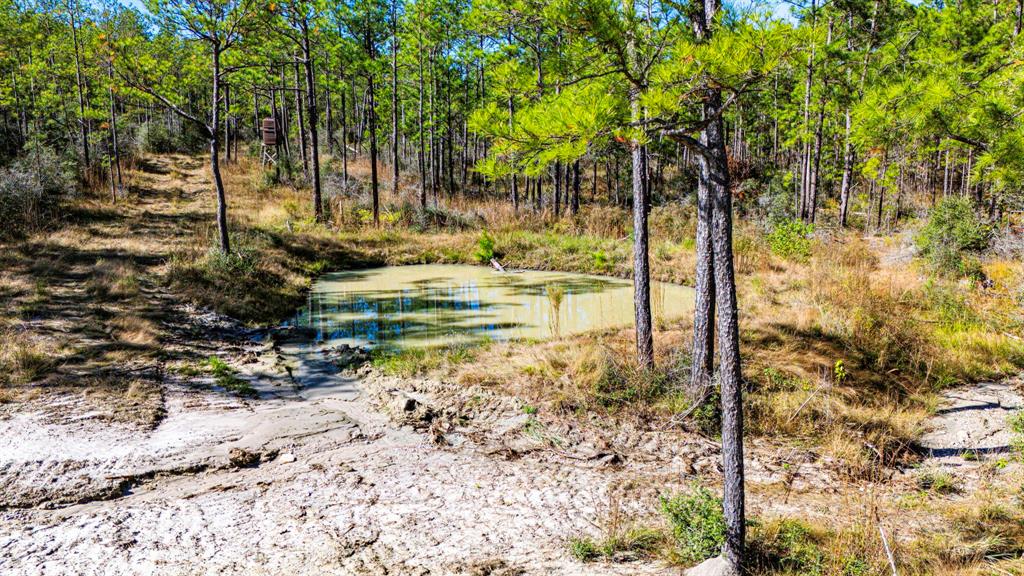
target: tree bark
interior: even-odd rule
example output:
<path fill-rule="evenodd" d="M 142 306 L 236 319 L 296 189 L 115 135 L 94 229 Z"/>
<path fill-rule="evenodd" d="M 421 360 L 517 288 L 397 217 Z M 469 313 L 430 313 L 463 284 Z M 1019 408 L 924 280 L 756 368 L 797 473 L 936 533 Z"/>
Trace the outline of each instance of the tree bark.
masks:
<path fill-rule="evenodd" d="M 322 222 L 324 218 L 322 200 L 319 155 L 318 128 L 318 115 L 314 76 L 314 66 L 309 37 L 309 23 L 304 19 L 301 23 L 302 31 L 302 41 L 303 63 L 305 75 L 307 98 L 307 106 L 310 142 L 310 152 L 312 168 L 313 200 L 315 221 Z"/>
<path fill-rule="evenodd" d="M 739 345 L 738 313 L 732 243 L 732 223 L 730 178 L 722 117 L 722 102 L 720 89 L 709 87 L 705 90 L 705 116 L 712 120 L 701 133 L 702 144 L 701 177 L 705 194 L 705 217 L 710 203 L 711 244 L 710 249 L 713 265 L 714 299 L 711 310 L 717 309 L 717 314 L 708 314 L 708 319 L 717 318 L 719 357 L 719 374 L 722 414 L 722 452 L 724 479 L 723 508 L 726 524 L 726 533 L 721 556 L 736 574 L 742 573 L 745 541 L 745 519 L 743 449 L 742 375 Z M 700 39 L 710 38 L 720 5 L 717 0 L 705 0 L 695 27 Z M 699 335 L 695 332 L 695 347 Z M 703 340 L 707 334 L 699 334 Z"/>
<path fill-rule="evenodd" d="M 845 131 L 843 161 L 843 169 L 840 194 L 840 203 L 839 224 L 842 228 L 847 226 L 849 199 L 852 183 L 853 151 L 851 143 L 851 131 L 852 127 L 851 118 L 851 112 L 848 106 L 845 112 Z"/>
<path fill-rule="evenodd" d="M 426 144 L 424 138 L 424 84 L 422 34 L 419 39 L 418 54 L 418 66 L 419 70 L 418 79 L 418 136 L 419 146 L 418 159 L 420 178 L 420 191 L 419 196 L 421 209 L 426 209 L 427 203 L 427 179 L 425 159 L 426 153 Z"/>
<path fill-rule="evenodd" d="M 636 340 L 638 364 L 646 370 L 654 367 L 654 357 L 650 302 L 650 289 L 648 247 L 648 190 L 646 162 L 646 148 L 634 139 L 631 145 L 633 208 L 633 226 L 634 244 L 633 248 L 634 270 L 634 297 Z M 641 118 L 638 88 L 631 92 L 632 115 L 635 121 Z"/>
<path fill-rule="evenodd" d="M 111 146 L 111 189 L 112 201 L 116 203 L 118 191 L 122 189 L 123 185 L 119 153 L 119 146 L 117 128 L 117 122 L 116 101 L 114 96 L 113 85 L 114 74 L 113 71 L 113 63 L 111 62 L 108 68 L 108 77 L 111 83 L 108 87 L 108 94 L 110 102 Z"/>
<path fill-rule="evenodd" d="M 85 98 L 83 84 L 84 82 L 82 73 L 78 34 L 76 21 L 77 9 L 77 0 L 70 0 L 69 13 L 70 23 L 73 39 L 76 70 L 76 81 L 80 116 L 79 121 L 81 134 L 83 155 L 84 164 L 87 169 L 91 166 L 90 151 L 88 140 L 89 131 L 85 113 Z"/>
<path fill-rule="evenodd" d="M 219 141 L 218 131 L 220 99 L 220 63 L 221 49 L 215 45 L 213 52 L 212 109 L 212 118 L 211 125 L 207 129 L 210 139 L 210 160 L 211 170 L 214 181 L 217 199 L 217 207 L 216 214 L 221 252 L 225 254 L 230 253 L 230 245 L 227 226 L 225 191 L 219 165 Z"/>
<path fill-rule="evenodd" d="M 368 117 L 370 144 L 371 181 L 373 210 L 373 222 L 375 227 L 379 227 L 379 189 L 377 163 L 378 152 L 377 147 L 375 93 L 374 77 L 372 71 L 367 74 L 368 90 Z M 367 25 L 365 41 L 367 53 L 372 62 L 374 58 L 374 47 L 372 42 L 370 29 Z"/>
<path fill-rule="evenodd" d="M 745 521 L 743 443 L 742 375 L 739 347 L 738 310 L 736 295 L 732 242 L 731 198 L 727 155 L 720 135 L 722 126 L 720 120 L 711 124 L 706 131 L 708 143 L 712 144 L 709 162 L 713 197 L 713 221 L 712 232 L 717 325 L 719 350 L 719 372 L 722 408 L 722 441 L 724 481 L 723 505 L 726 523 L 726 538 L 723 549 L 723 557 L 739 571 L 743 565 L 745 538 Z M 715 89 L 715 97 L 711 101 L 711 106 L 720 106 L 720 97 Z"/>
<path fill-rule="evenodd" d="M 309 166 L 309 162 L 306 133 L 306 128 L 304 114 L 304 106 L 302 100 L 300 89 L 299 69 L 298 60 L 293 63 L 295 94 L 295 102 L 297 113 L 297 120 L 299 128 L 299 141 L 303 167 L 303 175 L 308 179 L 310 175 Z"/>
<path fill-rule="evenodd" d="M 400 174 L 399 149 L 399 143 L 398 139 L 399 129 L 398 94 L 398 71 L 397 56 L 398 50 L 397 27 L 397 0 L 392 0 L 391 12 L 392 42 L 392 57 L 391 61 L 392 73 L 392 136 L 391 140 L 392 160 L 392 194 L 397 198 Z"/>
<path fill-rule="evenodd" d="M 580 162 L 578 159 L 574 163 L 572 169 L 572 195 L 570 205 L 570 213 L 574 216 L 578 214 L 580 206 L 580 189 L 581 185 Z"/>

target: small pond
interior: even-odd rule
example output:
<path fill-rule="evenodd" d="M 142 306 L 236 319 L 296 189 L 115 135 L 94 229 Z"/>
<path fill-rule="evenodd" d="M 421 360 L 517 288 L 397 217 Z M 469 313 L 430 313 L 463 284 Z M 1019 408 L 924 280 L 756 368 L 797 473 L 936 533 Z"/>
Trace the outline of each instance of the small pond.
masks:
<path fill-rule="evenodd" d="M 286 324 L 303 330 L 312 340 L 334 344 L 407 348 L 479 343 L 487 340 L 544 339 L 597 329 L 632 325 L 634 317 L 632 281 L 615 278 L 557 272 L 523 271 L 502 273 L 483 266 L 430 264 L 426 265 L 398 266 L 324 274 L 314 283 L 305 306 Z M 652 285 L 652 312 L 655 319 L 676 319 L 692 311 L 693 293 L 691 288 L 655 281 Z"/>

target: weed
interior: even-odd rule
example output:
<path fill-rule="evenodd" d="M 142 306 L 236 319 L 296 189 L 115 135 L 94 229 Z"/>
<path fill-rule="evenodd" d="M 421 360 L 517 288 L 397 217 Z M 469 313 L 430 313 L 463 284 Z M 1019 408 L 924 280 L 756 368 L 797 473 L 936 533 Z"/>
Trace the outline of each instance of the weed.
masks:
<path fill-rule="evenodd" d="M 695 564 L 717 555 L 724 542 L 726 528 L 721 499 L 716 497 L 703 487 L 695 486 L 692 493 L 661 497 L 661 511 L 668 520 L 674 544 L 671 554 L 673 560 L 682 564 Z"/>
<path fill-rule="evenodd" d="M 1019 410 L 1008 417 L 1007 422 L 1013 432 L 1017 434 L 1024 434 L 1024 410 Z"/>
<path fill-rule="evenodd" d="M 458 365 L 467 362 L 473 358 L 480 348 L 486 347 L 489 341 L 484 341 L 476 344 L 460 343 L 429 348 L 417 348 L 401 349 L 385 347 L 374 348 L 370 354 L 370 360 L 372 365 L 386 374 L 395 376 L 408 377 L 419 375 L 447 366 Z"/>
<path fill-rule="evenodd" d="M 258 392 L 247 382 L 238 377 L 236 371 L 222 360 L 215 356 L 210 356 L 207 360 L 207 370 L 214 378 L 217 385 L 242 397 L 254 398 L 258 397 Z"/>
<path fill-rule="evenodd" d="M 566 293 L 565 289 L 562 285 L 555 283 L 545 284 L 545 292 L 548 298 L 550 306 L 549 327 L 553 336 L 560 337 L 560 312 L 562 302 Z"/>
<path fill-rule="evenodd" d="M 971 200 L 966 197 L 950 197 L 944 199 L 933 208 L 928 221 L 917 237 L 917 242 L 922 254 L 937 272 L 979 278 L 982 274 L 980 264 L 974 254 L 986 248 L 991 240 L 993 232 L 991 226 L 983 222 L 975 211 Z"/>
<path fill-rule="evenodd" d="M 751 545 L 757 563 L 773 572 L 788 574 L 798 574 L 802 576 L 817 576 L 825 573 L 826 555 L 818 544 L 810 527 L 800 521 L 792 519 L 783 519 L 769 522 L 758 526 Z M 843 574 L 849 573 L 844 570 Z"/>
<path fill-rule="evenodd" d="M 815 232 L 813 224 L 803 222 L 799 220 L 785 220 L 775 225 L 767 237 L 768 245 L 773 253 L 783 258 L 801 262 L 806 260 L 810 257 L 812 245 L 811 235 Z"/>
<path fill-rule="evenodd" d="M 840 359 L 841 360 L 836 360 L 833 366 L 833 377 L 834 381 L 837 386 L 841 386 L 845 382 L 847 377 L 847 373 L 844 361 Z"/>
<path fill-rule="evenodd" d="M 596 542 L 590 538 L 584 537 L 574 538 L 570 538 L 569 545 L 570 554 L 579 561 L 584 562 L 592 561 L 598 558 L 601 554 L 600 548 Z"/>
<path fill-rule="evenodd" d="M 929 470 L 924 472 L 918 477 L 917 484 L 920 489 L 936 494 L 942 495 L 946 495 L 958 493 L 960 489 L 954 477 L 948 472 Z"/>
<path fill-rule="evenodd" d="M 495 239 L 486 231 L 481 231 L 480 235 L 477 241 L 476 251 L 475 251 L 474 255 L 477 261 L 481 263 L 489 263 L 495 256 Z"/>
<path fill-rule="evenodd" d="M 718 387 L 714 386 L 709 394 L 700 407 L 694 410 L 690 417 L 697 429 L 703 434 L 710 437 L 716 437 L 720 434 L 722 413 L 721 406 L 721 399 Z"/>
<path fill-rule="evenodd" d="M 42 344 L 17 336 L 11 331 L 0 331 L 0 385 L 19 385 L 33 382 L 52 371 L 56 366 L 56 360 L 51 350 Z"/>
<path fill-rule="evenodd" d="M 632 527 L 621 534 L 611 535 L 598 541 L 588 537 L 579 537 L 571 538 L 569 542 L 569 551 L 574 558 L 582 562 L 590 562 L 603 558 L 609 560 L 635 560 L 641 557 L 650 557 L 660 546 L 664 539 L 663 533 L 656 529 L 641 527 Z"/>

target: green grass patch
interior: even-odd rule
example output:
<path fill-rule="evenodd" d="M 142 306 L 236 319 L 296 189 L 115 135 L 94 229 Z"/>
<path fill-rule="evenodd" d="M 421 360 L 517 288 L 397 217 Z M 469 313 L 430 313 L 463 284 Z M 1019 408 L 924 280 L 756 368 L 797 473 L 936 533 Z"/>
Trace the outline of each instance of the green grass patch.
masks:
<path fill-rule="evenodd" d="M 215 356 L 211 356 L 206 360 L 207 370 L 214 378 L 216 384 L 228 391 L 243 397 L 252 398 L 258 397 L 258 392 L 246 381 L 238 377 L 236 371 L 222 360 Z"/>

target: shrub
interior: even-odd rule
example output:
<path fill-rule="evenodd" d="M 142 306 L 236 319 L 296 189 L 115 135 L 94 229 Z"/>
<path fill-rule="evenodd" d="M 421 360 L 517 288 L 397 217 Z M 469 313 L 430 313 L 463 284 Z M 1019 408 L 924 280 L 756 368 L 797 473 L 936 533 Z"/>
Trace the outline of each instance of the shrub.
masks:
<path fill-rule="evenodd" d="M 176 152 L 176 146 L 170 131 L 163 123 L 157 122 L 145 122 L 139 126 L 136 135 L 136 143 L 140 151 L 145 152 L 158 154 Z"/>
<path fill-rule="evenodd" d="M 146 122 L 138 127 L 135 137 L 135 143 L 138 150 L 149 153 L 160 154 L 176 152 L 189 153 L 194 153 L 202 151 L 208 143 L 206 136 L 194 122 L 175 120 L 171 122 L 176 125 L 172 128 L 163 122 Z"/>
<path fill-rule="evenodd" d="M 17 237 L 42 228 L 51 220 L 57 216 L 61 202 L 74 192 L 74 169 L 49 149 L 40 146 L 5 169 L 0 169 L 0 238 Z"/>
<path fill-rule="evenodd" d="M 495 257 L 495 242 L 493 237 L 486 231 L 482 231 L 477 241 L 477 246 L 475 254 L 476 260 L 481 263 L 487 263 Z"/>
<path fill-rule="evenodd" d="M 767 239 L 770 248 L 773 253 L 783 258 L 800 261 L 805 261 L 811 254 L 812 241 L 810 237 L 814 230 L 813 224 L 803 222 L 799 220 L 792 219 L 782 221 L 776 224 L 768 235 Z"/>
<path fill-rule="evenodd" d="M 716 497 L 703 487 L 696 487 L 691 494 L 682 494 L 661 498 L 661 508 L 669 523 L 675 543 L 673 554 L 674 560 L 686 564 L 695 564 L 718 554 L 724 542 L 726 528 L 721 499 Z"/>
<path fill-rule="evenodd" d="M 974 210 L 970 198 L 952 197 L 941 201 L 932 209 L 929 220 L 917 237 L 917 243 L 922 255 L 939 273 L 975 277 L 981 276 L 980 266 L 975 254 L 987 248 L 992 237 L 992 227 L 982 221 Z"/>

